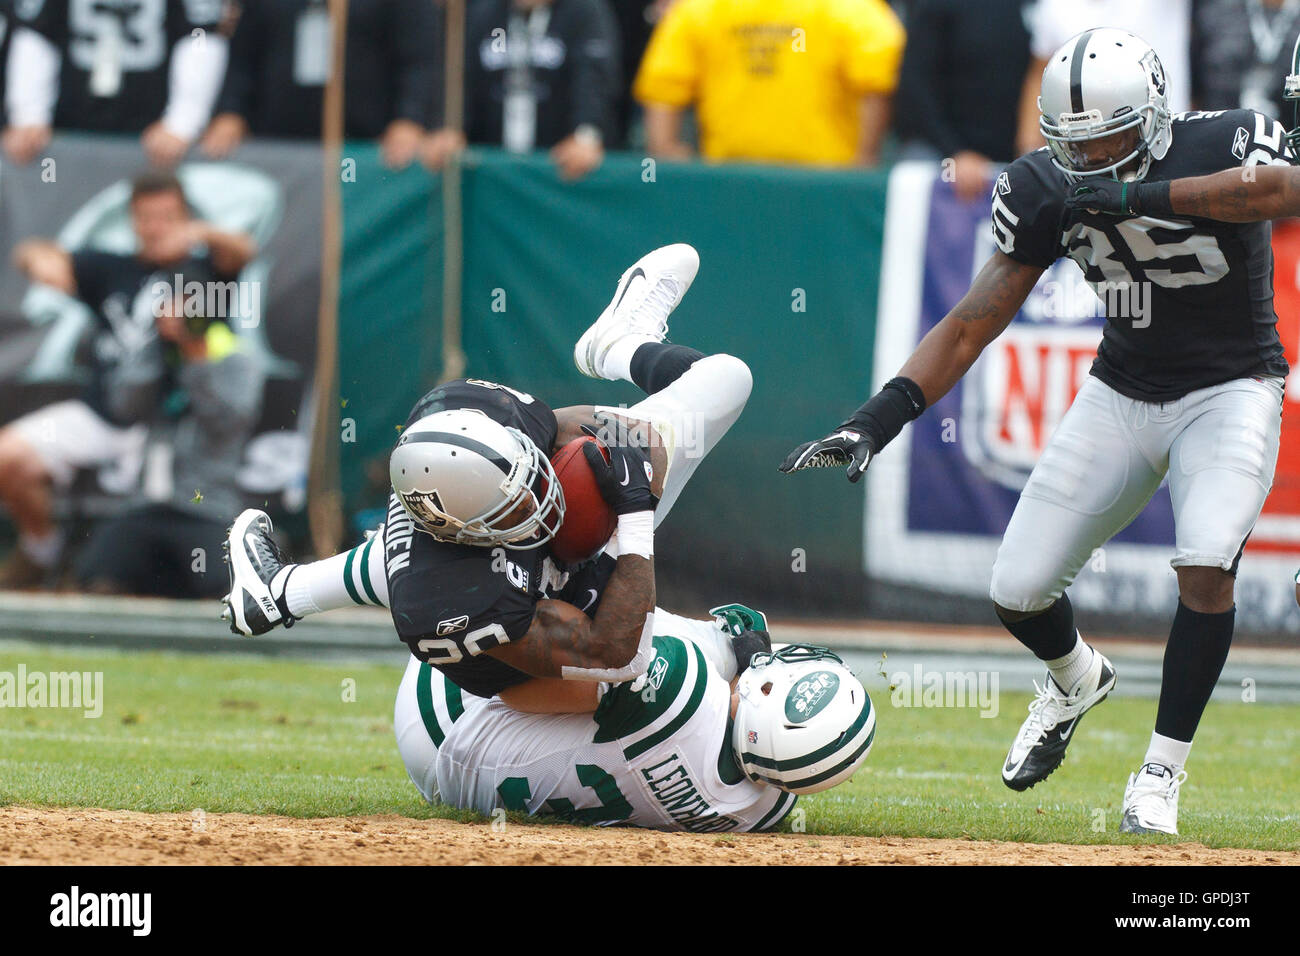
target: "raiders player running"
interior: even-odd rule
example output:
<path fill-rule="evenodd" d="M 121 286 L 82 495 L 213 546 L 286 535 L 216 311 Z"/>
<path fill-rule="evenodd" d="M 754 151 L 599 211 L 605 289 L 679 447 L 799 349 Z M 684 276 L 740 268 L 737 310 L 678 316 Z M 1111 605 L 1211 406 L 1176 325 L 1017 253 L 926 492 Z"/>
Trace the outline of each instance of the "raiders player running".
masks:
<path fill-rule="evenodd" d="M 737 358 L 666 344 L 667 318 L 689 288 L 699 266 L 695 249 L 681 243 L 649 253 L 623 275 L 611 304 L 576 344 L 577 368 L 591 377 L 635 381 L 650 397 L 628 409 L 584 406 L 552 410 L 532 395 L 487 381 L 462 380 L 437 387 L 416 404 L 389 462 L 393 489 L 386 525 L 362 547 L 308 565 L 286 564 L 270 536 L 270 519 L 260 511 L 246 511 L 232 527 L 229 542 L 232 630 L 251 636 L 321 610 L 367 603 L 390 607 L 396 630 L 419 660 L 431 663 L 471 695 L 492 696 L 527 683 L 531 676 L 596 681 L 627 680 L 645 671 L 651 650 L 650 618 L 654 607 L 653 526 L 664 518 L 697 465 L 737 419 L 753 384 L 747 366 Z M 617 543 L 594 561 L 567 568 L 552 555 L 549 542 L 563 518 L 563 497 L 548 456 L 587 430 L 603 437 L 614 460 L 607 465 L 593 446 L 584 450 L 618 519 Z M 505 694 L 515 707 L 566 709 L 562 692 L 541 693 L 537 688 Z"/>
<path fill-rule="evenodd" d="M 1271 486 L 1279 441 L 1283 379 L 1288 370 L 1275 328 L 1269 225 L 1210 222 L 1202 214 L 1113 216 L 1065 205 L 1070 185 L 1195 176 L 1226 167 L 1286 164 L 1281 124 L 1249 110 L 1169 115 L 1162 65 L 1147 43 L 1123 31 L 1096 28 L 1071 39 L 1053 55 L 1042 75 L 1041 126 L 1049 145 L 1010 164 L 993 192 L 993 229 L 997 248 L 959 304 L 925 337 L 897 376 L 831 435 L 795 448 L 780 470 L 846 465 L 853 482 L 902 427 L 952 388 L 990 342 L 1006 328 L 1045 269 L 1062 254 L 1076 261 L 1096 290 L 1145 282 L 1151 303 L 1145 319 L 1109 314 L 1092 372 L 1042 454 L 1019 499 L 992 569 L 991 594 L 998 616 L 1015 637 L 1047 664 L 1048 673 L 1008 754 L 1001 775 L 1012 790 L 1031 788 L 1059 766 L 1081 717 L 1115 687 L 1115 669 L 1077 634 L 1066 589 L 1092 551 L 1130 523 L 1168 476 L 1176 527 L 1175 567 L 1180 596 L 1166 650 L 1155 730 L 1142 765 L 1126 787 L 1120 831 L 1177 833 L 1178 794 L 1193 736 L 1225 660 L 1232 637 L 1234 573 L 1242 549 Z"/>

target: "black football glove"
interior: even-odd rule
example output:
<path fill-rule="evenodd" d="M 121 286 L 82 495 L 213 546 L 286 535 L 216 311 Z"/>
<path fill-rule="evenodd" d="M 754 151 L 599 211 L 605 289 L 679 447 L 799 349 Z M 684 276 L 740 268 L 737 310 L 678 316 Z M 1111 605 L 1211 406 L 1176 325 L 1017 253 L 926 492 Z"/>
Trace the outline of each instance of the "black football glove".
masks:
<path fill-rule="evenodd" d="M 1118 216 L 1169 216 L 1173 214 L 1169 198 L 1169 182 L 1118 182 L 1112 179 L 1098 176 L 1074 184 L 1069 188 L 1065 202 L 1067 209 L 1076 212 L 1089 211 Z"/>
<path fill-rule="evenodd" d="M 786 474 L 805 469 L 847 466 L 848 479 L 852 482 L 857 482 L 865 471 L 875 451 L 872 439 L 851 423 L 845 423 L 835 432 L 821 439 L 803 443 L 788 454 L 778 470 Z"/>
<path fill-rule="evenodd" d="M 619 445 L 585 442 L 582 449 L 602 496 L 617 515 L 654 510 L 659 500 L 651 491 L 653 470 L 647 451 L 635 445 Z M 597 438 L 595 430 L 583 425 L 582 430 L 593 437 Z M 601 454 L 600 447 L 604 447 L 610 455 L 609 461 Z"/>

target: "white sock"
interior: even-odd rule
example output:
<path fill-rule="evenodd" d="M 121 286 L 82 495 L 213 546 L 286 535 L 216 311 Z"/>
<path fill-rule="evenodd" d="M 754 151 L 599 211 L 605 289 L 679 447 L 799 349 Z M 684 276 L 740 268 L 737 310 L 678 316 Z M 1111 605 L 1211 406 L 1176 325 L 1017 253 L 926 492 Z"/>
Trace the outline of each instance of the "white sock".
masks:
<path fill-rule="evenodd" d="M 642 344 L 660 341 L 655 337 L 643 334 L 629 333 L 618 340 L 610 347 L 602 362 L 602 367 L 598 370 L 604 377 L 614 380 L 621 380 L 632 382 L 630 364 L 635 353 Z"/>
<path fill-rule="evenodd" d="M 297 617 L 342 608 L 357 606 L 388 606 L 388 595 L 381 530 L 366 543 L 348 551 L 319 561 L 294 566 L 286 581 L 273 582 L 285 586 L 285 598 L 290 613 Z"/>
<path fill-rule="evenodd" d="M 50 568 L 54 566 L 62 552 L 64 541 L 64 534 L 56 528 L 43 535 L 37 536 L 24 533 L 20 535 L 18 540 L 19 546 L 25 555 L 35 564 L 43 568 Z"/>
<path fill-rule="evenodd" d="M 1045 663 L 1058 685 L 1068 694 L 1071 689 L 1080 679 L 1086 675 L 1093 662 L 1093 649 L 1083 641 L 1076 629 L 1076 641 L 1072 650 L 1064 656 Z"/>
<path fill-rule="evenodd" d="M 1191 741 L 1185 742 L 1176 740 L 1153 732 L 1143 763 L 1157 763 L 1170 768 L 1176 773 L 1185 766 L 1192 745 Z"/>

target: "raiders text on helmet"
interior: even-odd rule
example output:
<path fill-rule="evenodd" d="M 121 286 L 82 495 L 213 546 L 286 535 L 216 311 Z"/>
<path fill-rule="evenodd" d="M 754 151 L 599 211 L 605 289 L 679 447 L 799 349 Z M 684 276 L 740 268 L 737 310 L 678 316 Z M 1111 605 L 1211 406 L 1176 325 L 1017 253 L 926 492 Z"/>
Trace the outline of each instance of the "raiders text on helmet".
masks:
<path fill-rule="evenodd" d="M 514 549 L 534 547 L 552 538 L 564 517 L 563 492 L 547 456 L 521 431 L 499 424 L 475 409 L 444 410 L 417 420 L 404 430 L 390 458 L 390 477 L 393 490 L 418 527 L 439 540 L 479 546 L 501 546 Z"/>
<path fill-rule="evenodd" d="M 771 653 L 756 653 L 736 685 L 739 701 L 733 725 L 732 743 L 746 776 L 796 794 L 812 793 L 828 789 L 848 779 L 865 760 L 874 741 L 875 715 L 870 698 L 859 681 L 837 655 L 825 648 L 806 644 L 788 644 Z"/>
<path fill-rule="evenodd" d="M 1107 175 L 1117 179 L 1142 179 L 1146 174 L 1153 159 L 1163 159 L 1172 141 L 1171 116 L 1167 105 L 1165 73 L 1156 52 L 1142 39 L 1119 29 L 1096 28 L 1077 35 L 1055 52 L 1044 70 L 1039 101 L 1041 130 L 1051 149 L 1053 164 L 1073 179 L 1085 176 Z M 1082 144 L 1130 131 L 1136 131 L 1135 144 L 1122 155 L 1099 162 L 1088 157 Z"/>

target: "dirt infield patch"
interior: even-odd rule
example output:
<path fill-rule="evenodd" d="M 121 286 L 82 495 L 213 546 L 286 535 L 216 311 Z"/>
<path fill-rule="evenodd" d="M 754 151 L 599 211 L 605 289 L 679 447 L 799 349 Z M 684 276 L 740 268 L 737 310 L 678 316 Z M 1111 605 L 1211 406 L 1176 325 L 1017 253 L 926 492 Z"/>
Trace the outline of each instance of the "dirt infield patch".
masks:
<path fill-rule="evenodd" d="M 1223 865 L 1300 864 L 1300 853 L 1210 848 L 1194 843 L 1154 846 L 1087 846 L 932 839 L 804 836 L 787 834 L 713 836 L 643 831 L 511 824 L 498 833 L 488 825 L 387 816 L 311 819 L 235 814 L 151 814 L 123 811 L 0 807 L 0 864 L 175 864 L 198 865 L 257 864 L 471 864 L 475 865 L 578 864 L 799 864 L 1102 864 L 1106 865 L 1219 864 Z"/>

